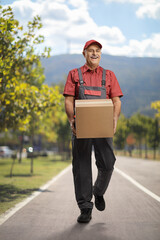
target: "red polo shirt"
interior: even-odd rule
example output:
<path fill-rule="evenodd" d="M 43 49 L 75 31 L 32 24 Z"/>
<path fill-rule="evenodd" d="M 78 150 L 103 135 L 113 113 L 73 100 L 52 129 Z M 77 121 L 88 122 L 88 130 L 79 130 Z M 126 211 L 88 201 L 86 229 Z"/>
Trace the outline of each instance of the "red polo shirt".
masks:
<path fill-rule="evenodd" d="M 82 74 L 85 87 L 86 86 L 94 86 L 101 87 L 101 83 L 102 79 L 103 68 L 99 66 L 94 70 L 90 70 L 88 66 L 85 63 L 85 65 L 81 67 Z M 65 86 L 63 94 L 64 96 L 68 95 L 76 97 L 74 98 L 77 99 L 78 99 L 79 89 L 80 84 L 79 81 L 78 69 L 74 69 L 69 72 Z M 106 70 L 106 90 L 107 98 L 120 97 L 124 96 L 123 95 L 123 94 L 120 87 L 116 77 L 114 73 L 112 71 L 108 70 Z"/>

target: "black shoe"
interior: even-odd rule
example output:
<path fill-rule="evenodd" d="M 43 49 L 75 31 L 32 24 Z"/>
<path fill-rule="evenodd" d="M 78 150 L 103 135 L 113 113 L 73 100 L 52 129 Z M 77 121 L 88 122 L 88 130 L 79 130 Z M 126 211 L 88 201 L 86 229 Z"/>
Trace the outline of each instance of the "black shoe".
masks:
<path fill-rule="evenodd" d="M 100 211 L 103 211 L 105 208 L 105 202 L 103 196 L 94 195 L 95 197 L 95 204 L 96 208 Z"/>
<path fill-rule="evenodd" d="M 90 208 L 83 208 L 85 209 L 81 209 L 81 213 L 77 220 L 77 222 L 82 223 L 87 223 L 91 220 L 92 216 L 91 217 L 92 209 Z"/>

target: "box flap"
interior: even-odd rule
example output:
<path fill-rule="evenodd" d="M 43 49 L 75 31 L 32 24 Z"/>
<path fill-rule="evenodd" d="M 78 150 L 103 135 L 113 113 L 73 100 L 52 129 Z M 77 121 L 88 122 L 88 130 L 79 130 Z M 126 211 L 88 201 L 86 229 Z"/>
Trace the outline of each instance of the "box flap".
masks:
<path fill-rule="evenodd" d="M 84 99 L 82 100 L 75 100 L 75 106 L 78 107 L 89 107 L 104 106 L 113 106 L 113 103 L 111 99 Z"/>

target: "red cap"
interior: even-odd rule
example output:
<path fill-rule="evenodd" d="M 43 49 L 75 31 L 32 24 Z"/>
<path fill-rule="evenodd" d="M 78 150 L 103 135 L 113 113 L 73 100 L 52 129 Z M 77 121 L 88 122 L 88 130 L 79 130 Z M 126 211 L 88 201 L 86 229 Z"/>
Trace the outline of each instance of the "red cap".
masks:
<path fill-rule="evenodd" d="M 86 42 L 84 47 L 83 50 L 83 51 L 90 46 L 90 45 L 95 43 L 96 44 L 101 48 L 102 48 L 102 46 L 98 41 L 94 40 L 90 40 Z"/>

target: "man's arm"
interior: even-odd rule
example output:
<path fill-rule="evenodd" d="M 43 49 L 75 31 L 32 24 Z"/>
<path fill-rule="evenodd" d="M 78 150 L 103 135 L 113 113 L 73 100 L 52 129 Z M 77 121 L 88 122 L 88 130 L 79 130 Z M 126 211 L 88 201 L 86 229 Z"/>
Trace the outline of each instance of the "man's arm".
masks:
<path fill-rule="evenodd" d="M 65 110 L 68 117 L 68 118 L 70 125 L 71 128 L 74 135 L 76 135 L 75 125 L 74 112 L 74 96 L 66 96 L 65 99 Z"/>
<path fill-rule="evenodd" d="M 121 101 L 119 97 L 113 97 L 112 100 L 114 107 L 113 123 L 114 131 L 114 135 L 116 133 L 116 129 L 119 116 L 120 116 L 121 108 Z"/>

